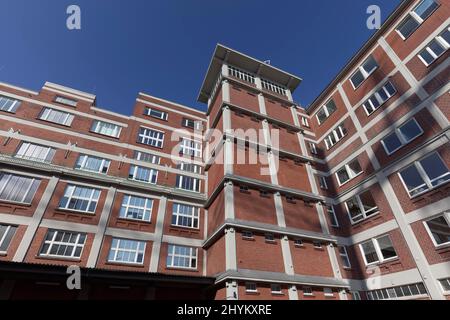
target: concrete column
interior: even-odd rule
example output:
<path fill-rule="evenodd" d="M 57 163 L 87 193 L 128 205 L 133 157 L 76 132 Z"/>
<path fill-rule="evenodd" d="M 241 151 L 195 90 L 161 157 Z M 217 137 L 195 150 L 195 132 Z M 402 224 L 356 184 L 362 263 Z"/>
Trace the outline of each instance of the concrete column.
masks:
<path fill-rule="evenodd" d="M 160 198 L 156 224 L 155 227 L 155 233 L 154 231 L 155 238 L 152 249 L 149 272 L 157 272 L 159 263 L 161 247 L 163 234 L 164 220 L 166 212 L 167 206 L 167 197 L 164 196 Z"/>
<path fill-rule="evenodd" d="M 225 240 L 226 262 L 226 270 L 237 270 L 237 266 L 236 245 L 236 236 L 235 229 L 233 228 L 228 228 L 226 229 L 225 230 Z"/>

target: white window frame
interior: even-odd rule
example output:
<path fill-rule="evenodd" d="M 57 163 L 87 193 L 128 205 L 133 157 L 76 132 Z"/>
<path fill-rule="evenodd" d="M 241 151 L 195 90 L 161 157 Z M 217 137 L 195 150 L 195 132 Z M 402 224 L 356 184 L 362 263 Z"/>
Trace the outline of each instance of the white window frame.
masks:
<path fill-rule="evenodd" d="M 351 84 L 352 84 L 353 89 L 355 90 L 361 86 L 369 76 L 373 74 L 379 67 L 379 65 L 378 63 L 372 55 L 369 55 L 364 61 L 352 74 L 349 79 Z M 362 82 L 356 86 L 355 85 L 352 79 L 357 72 L 361 72 L 361 73 L 363 77 L 364 78 Z M 367 72 L 364 68 L 364 65 L 372 58 L 376 65 L 371 71 Z"/>
<path fill-rule="evenodd" d="M 420 159 L 415 161 L 409 165 L 398 171 L 398 174 L 403 185 L 410 198 L 413 198 L 435 189 L 443 185 L 449 181 L 449 180 L 443 182 L 434 186 L 432 184 L 433 181 L 441 179 L 446 176 L 450 175 L 450 172 L 445 161 L 442 158 L 438 152 L 432 152 L 423 157 Z M 429 157 L 434 154 L 437 155 L 440 160 L 448 170 L 446 173 L 432 180 L 428 176 L 428 175 L 423 167 L 420 162 L 421 161 Z M 410 191 L 402 177 L 401 172 L 411 167 L 411 166 L 415 166 L 416 169 L 424 182 L 425 183 L 415 188 Z M 424 186 L 424 184 L 428 188 L 416 194 L 412 195 L 411 192 Z"/>
<path fill-rule="evenodd" d="M 431 239 L 433 244 L 436 249 L 450 246 L 450 240 L 444 243 L 440 244 L 437 243 L 429 227 L 427 222 L 440 217 L 443 217 L 447 223 L 447 225 L 450 229 L 450 212 L 446 212 L 443 214 L 441 214 L 425 220 L 423 223 L 428 234 Z"/>
<path fill-rule="evenodd" d="M 62 259 L 80 259 L 83 253 L 84 247 L 86 242 L 87 236 L 85 233 L 80 232 L 60 230 L 51 229 L 47 231 L 47 232 L 39 251 L 39 257 L 52 257 Z M 51 249 L 52 251 L 53 246 L 62 246 L 73 247 L 71 255 L 66 256 L 66 255 L 51 254 Z M 64 238 L 64 235 L 68 234 L 72 235 L 76 235 L 75 243 L 71 242 L 66 242 L 62 240 L 60 241 L 56 241 L 56 238 L 59 233 L 62 233 Z M 55 232 L 50 240 L 47 240 L 47 235 L 51 232 Z M 76 249 L 81 247 L 81 250 L 79 256 L 75 256 Z M 45 245 L 48 245 L 46 252 L 42 252 Z M 81 243 L 80 241 L 81 237 L 85 237 Z"/>
<path fill-rule="evenodd" d="M 359 163 L 359 162 L 358 158 L 355 158 L 339 169 L 335 172 L 336 179 L 340 187 L 346 184 L 350 181 L 362 174 L 364 171 Z M 355 174 L 353 172 L 350 168 L 350 164 L 351 164 L 356 161 L 357 161 L 359 166 L 361 169 L 361 171 L 359 173 Z M 349 177 L 349 178 L 347 181 L 343 182 L 340 181 L 338 173 L 344 169 Z"/>
<path fill-rule="evenodd" d="M 153 184 L 157 184 L 159 171 L 155 169 L 136 165 L 131 165 L 130 168 L 129 172 L 128 179 L 139 182 Z M 149 181 L 142 180 L 137 178 L 138 171 L 139 169 L 148 170 L 150 171 L 149 177 Z M 153 183 L 153 176 L 155 181 Z"/>
<path fill-rule="evenodd" d="M 316 112 L 315 116 L 318 123 L 320 125 L 324 123 L 337 109 L 337 107 L 335 101 L 331 98 Z M 326 118 L 322 121 L 319 119 L 318 114 L 323 110 L 326 116 Z M 335 109 L 330 112 L 329 106 L 327 106 L 331 103 L 333 103 Z"/>
<path fill-rule="evenodd" d="M 202 128 L 202 122 L 198 120 L 195 120 L 187 118 L 183 118 L 182 121 L 182 126 L 188 128 L 196 130 L 201 130 Z M 191 125 L 190 127 L 189 122 L 193 122 L 194 124 L 192 127 Z"/>
<path fill-rule="evenodd" d="M 338 252 L 341 259 L 342 265 L 344 269 L 351 269 L 351 262 L 348 253 L 347 247 L 343 245 L 339 245 L 341 246 L 338 246 Z M 340 250 L 343 249 L 343 252 Z"/>
<path fill-rule="evenodd" d="M 144 115 L 157 119 L 167 121 L 168 119 L 168 113 L 160 110 L 149 107 L 145 107 L 144 111 Z M 155 111 L 158 114 L 154 114 Z"/>
<path fill-rule="evenodd" d="M 283 294 L 282 287 L 280 284 L 271 284 L 271 294 L 276 295 L 281 295 Z M 273 289 L 277 289 L 277 288 L 279 288 L 279 290 L 275 290 Z M 274 287 L 276 286 L 276 288 Z"/>
<path fill-rule="evenodd" d="M 391 155 L 423 134 L 424 132 L 422 128 L 415 118 L 413 117 L 398 127 L 392 132 L 385 136 L 381 141 L 381 143 L 387 155 Z M 411 121 L 415 122 L 415 123 L 420 130 L 420 132 L 409 140 L 406 140 L 401 131 L 402 128 L 406 125 L 410 123 Z M 401 145 L 395 149 L 391 151 L 389 151 L 384 141 L 387 137 L 389 137 L 394 134 L 395 134 L 401 143 Z"/>
<path fill-rule="evenodd" d="M 0 236 L 0 247 L 4 245 L 7 237 L 11 232 L 13 233 L 8 243 L 6 243 L 6 247 L 4 251 L 0 250 L 0 253 L 6 253 L 10 245 L 18 228 L 17 226 L 13 225 L 9 225 L 1 223 L 0 222 L 0 226 L 6 227 L 5 232 L 1 238 Z"/>
<path fill-rule="evenodd" d="M 177 173 L 176 180 L 176 188 L 182 190 L 186 191 L 199 193 L 201 190 L 201 179 L 186 175 L 178 174 Z M 193 190 L 189 189 L 186 189 L 182 187 L 186 179 L 193 179 L 192 184 L 194 187 L 194 189 Z"/>
<path fill-rule="evenodd" d="M 252 231 L 245 230 L 241 232 L 242 238 L 245 239 L 254 239 L 254 235 Z"/>
<path fill-rule="evenodd" d="M 71 211 L 83 213 L 88 214 L 95 214 L 101 194 L 101 190 L 96 188 L 73 184 L 68 184 L 66 187 L 63 195 L 58 206 L 58 209 Z M 68 207 L 73 199 L 79 199 L 84 201 L 88 201 L 88 204 L 85 210 L 76 209 Z M 90 195 L 87 197 L 75 197 L 74 195 L 76 188 L 83 188 L 90 189 Z M 61 202 L 64 197 L 67 197 L 67 202 L 65 206 L 61 206 Z M 91 212 L 89 209 L 92 203 L 95 203 L 94 209 Z M 99 191 L 97 197 L 95 196 L 97 191 Z"/>
<path fill-rule="evenodd" d="M 154 200 L 150 198 L 142 197 L 128 194 L 124 194 L 119 212 L 119 218 L 128 220 L 143 221 L 150 222 L 152 217 L 153 205 Z M 130 209 L 136 209 L 143 210 L 142 218 L 129 217 L 128 213 Z M 144 200 L 144 207 L 130 204 L 133 198 L 137 198 L 143 200 Z"/>
<path fill-rule="evenodd" d="M 312 288 L 313 287 L 308 286 L 304 286 L 302 287 L 303 295 L 306 296 L 314 296 L 314 292 Z"/>
<path fill-rule="evenodd" d="M 149 153 L 148 152 L 134 151 L 133 158 L 136 160 L 148 163 L 157 164 L 159 165 L 161 160 L 161 158 L 160 156 Z M 144 160 L 145 157 L 147 157 L 151 158 L 151 161 Z"/>
<path fill-rule="evenodd" d="M 309 128 L 310 127 L 309 124 L 308 118 L 304 116 L 301 116 L 301 124 L 304 126 Z"/>
<path fill-rule="evenodd" d="M 303 241 L 302 239 L 294 239 L 294 246 L 298 247 L 302 247 L 304 246 Z"/>
<path fill-rule="evenodd" d="M 138 134 L 137 142 L 141 144 L 153 147 L 162 149 L 164 145 L 165 132 L 151 128 L 141 126 L 139 129 Z M 148 134 L 151 132 L 154 132 L 158 134 L 158 137 L 152 137 Z M 140 132 L 143 130 L 148 130 L 144 133 Z M 147 141 L 148 143 L 144 142 Z"/>
<path fill-rule="evenodd" d="M 340 142 L 346 136 L 348 132 L 342 123 L 335 128 L 331 131 L 331 133 L 326 136 L 324 140 L 327 150 L 329 150 L 334 146 Z M 336 142 L 334 142 L 330 137 L 332 136 L 335 138 Z"/>
<path fill-rule="evenodd" d="M 25 141 L 22 141 L 16 151 L 14 155 L 15 158 L 25 159 L 27 160 L 40 162 L 51 163 L 55 154 L 56 149 L 46 146 Z M 43 157 L 37 157 L 27 156 L 30 151 L 33 156 L 39 149 L 38 156 L 43 155 Z"/>
<path fill-rule="evenodd" d="M 395 87 L 392 83 L 391 81 L 387 81 L 384 85 L 373 94 L 363 103 L 363 107 L 368 117 L 372 114 L 384 104 L 397 93 L 397 91 Z M 387 89 L 389 83 L 394 90 L 394 91 L 391 95 Z M 376 108 L 373 104 L 371 100 L 372 98 L 376 99 L 379 105 Z M 379 92 L 383 91 L 387 98 L 383 100 Z M 371 109 L 372 107 L 372 111 L 368 110 L 369 105 Z"/>
<path fill-rule="evenodd" d="M 309 142 L 309 145 L 311 154 L 316 155 L 318 154 L 317 149 L 317 147 L 315 143 L 311 142 Z"/>
<path fill-rule="evenodd" d="M 202 142 L 194 139 L 191 139 L 183 137 L 180 142 L 180 152 L 181 154 L 193 157 L 201 158 L 202 156 Z"/>
<path fill-rule="evenodd" d="M 190 205 L 179 203 L 174 202 L 172 206 L 172 216 L 171 225 L 177 227 L 194 229 L 198 230 L 200 227 L 200 208 L 192 205 Z M 185 214 L 186 213 L 180 211 L 180 207 L 182 207 L 183 206 L 188 207 L 191 211 L 191 215 Z M 188 218 L 186 219 L 191 219 L 191 224 L 189 225 L 185 225 L 180 223 L 183 217 Z M 195 227 L 195 221 L 197 221 L 197 227 Z M 176 221 L 174 224 L 174 216 Z"/>
<path fill-rule="evenodd" d="M 360 196 L 365 193 L 369 192 L 371 191 L 367 190 L 365 191 L 360 193 L 348 199 L 344 202 L 347 213 L 350 221 L 352 225 L 354 225 L 373 217 L 374 216 L 378 214 L 379 214 L 379 210 L 378 206 L 377 206 L 366 211 L 364 208 L 364 206 Z M 360 216 L 363 218 L 357 221 L 354 221 L 352 217 L 351 218 L 350 210 L 348 206 L 348 202 L 352 200 L 356 200 L 356 202 L 358 206 L 361 213 Z M 375 197 L 372 197 L 374 201 L 375 201 Z M 370 215 L 366 214 L 370 213 Z"/>
<path fill-rule="evenodd" d="M 328 190 L 328 185 L 326 179 L 326 177 L 322 175 L 317 176 L 319 177 L 319 184 L 321 189 L 324 190 Z"/>
<path fill-rule="evenodd" d="M 19 107 L 22 101 L 15 99 L 2 95 L 0 95 L 0 111 L 11 113 L 15 113 Z M 5 108 L 5 106 L 7 102 L 12 102 L 12 104 L 7 108 Z"/>
<path fill-rule="evenodd" d="M 420 3 L 416 5 L 412 11 L 408 13 L 406 17 L 399 23 L 395 29 L 396 31 L 404 41 L 408 39 L 421 25 L 424 21 L 415 11 L 425 0 L 424 0 L 420 2 Z M 406 37 L 399 31 L 399 27 L 404 24 L 405 21 L 412 17 L 418 24 L 418 26 L 412 32 L 408 37 Z M 438 6 L 433 10 L 427 18 L 431 16 L 434 12 L 434 11 L 438 9 L 440 5 L 438 2 L 434 1 Z"/>
<path fill-rule="evenodd" d="M 93 156 L 85 154 L 80 154 L 75 164 L 75 170 L 98 173 L 98 174 L 102 174 L 106 175 L 109 169 L 111 162 L 110 160 Z M 91 157 L 91 159 L 101 160 L 101 164 L 100 165 L 99 170 L 91 170 L 87 168 L 86 169 L 86 165 Z M 79 169 L 78 167 L 77 167 L 80 161 L 81 161 Z M 104 171 L 103 173 L 104 169 L 106 169 L 105 172 Z"/>
<path fill-rule="evenodd" d="M 327 205 L 326 204 L 325 209 L 327 213 L 330 218 L 330 226 L 335 227 L 339 227 L 339 223 L 335 213 L 334 206 L 332 205 Z"/>
<path fill-rule="evenodd" d="M 54 101 L 61 104 L 67 105 L 72 107 L 76 107 L 78 101 L 68 98 L 61 96 L 56 96 Z"/>
<path fill-rule="evenodd" d="M 112 237 L 110 250 L 108 252 L 108 256 L 107 261 L 113 263 L 125 264 L 140 265 L 144 264 L 146 247 L 147 243 L 145 241 L 141 241 L 132 239 L 117 238 L 113 238 Z M 117 260 L 117 257 L 119 252 L 126 252 L 135 253 L 135 260 L 134 262 L 130 261 L 123 261 Z M 137 248 L 135 249 L 130 249 L 120 248 L 121 241 L 127 241 L 136 242 L 137 244 Z M 111 251 L 114 251 L 114 257 L 111 259 L 109 258 Z M 138 259 L 139 254 L 142 254 L 142 262 L 139 262 Z M 117 240 L 117 246 L 113 248 L 113 244 L 114 240 Z M 142 243 L 144 248 L 140 248 Z"/>
<path fill-rule="evenodd" d="M 99 120 L 94 120 L 92 123 L 90 131 L 94 133 L 106 136 L 115 138 L 119 138 L 122 130 L 123 128 L 120 126 L 116 124 L 103 121 Z M 103 132 L 101 132 L 102 129 L 102 125 L 113 127 L 114 125 L 114 129 L 112 129 L 112 133 L 111 134 Z"/>
<path fill-rule="evenodd" d="M 64 126 L 70 127 L 74 119 L 74 115 L 68 112 L 62 111 L 48 107 L 44 107 L 41 112 L 39 116 L 39 119 L 50 123 L 58 124 Z M 58 118 L 59 117 L 61 121 L 55 121 L 50 118 L 52 115 L 52 117 L 57 116 L 54 114 L 59 114 Z"/>
<path fill-rule="evenodd" d="M 258 292 L 257 285 L 255 282 L 246 282 L 245 285 L 245 291 L 248 293 L 256 293 Z M 254 290 L 253 288 L 254 285 Z"/>
<path fill-rule="evenodd" d="M 382 235 L 375 238 L 370 239 L 359 244 L 360 251 L 364 262 L 366 266 L 381 264 L 387 262 L 397 259 L 398 259 L 398 255 L 397 250 L 396 250 L 389 234 L 384 234 L 386 235 Z M 392 247 L 396 253 L 396 256 L 384 259 L 381 249 L 377 240 L 385 237 L 388 237 L 392 246 Z M 365 254 L 362 245 L 369 242 L 371 242 L 374 246 L 378 261 L 373 262 L 369 263 L 367 262 Z"/>
<path fill-rule="evenodd" d="M 326 297 L 334 297 L 334 294 L 332 289 L 328 287 L 324 287 L 323 290 L 325 298 Z"/>
<path fill-rule="evenodd" d="M 447 27 L 444 32 L 443 32 L 435 38 L 429 43 L 427 45 L 418 55 L 419 58 L 427 67 L 434 63 L 437 59 L 443 55 L 450 47 L 450 43 L 447 42 L 442 36 L 442 34 L 446 32 L 450 32 L 450 27 Z M 438 55 L 430 48 L 430 45 L 435 41 L 442 47 L 443 51 L 443 52 Z M 426 51 L 430 54 L 433 59 L 433 61 L 429 63 L 422 57 L 422 52 Z"/>
<path fill-rule="evenodd" d="M 4 176 L 7 176 L 6 180 L 2 187 L 0 184 L 0 201 L 23 204 L 31 204 L 38 189 L 40 185 L 41 180 L 33 177 L 24 176 L 11 173 L 3 172 L 0 171 L 0 183 Z M 26 179 L 29 184 L 25 189 L 24 187 L 25 192 L 21 196 L 21 200 L 17 201 L 18 200 L 11 200 L 6 197 L 1 197 L 2 193 L 5 191 L 6 187 L 13 177 L 17 177 L 19 179 Z M 8 196 L 11 196 L 11 189 Z M 30 201 L 25 201 L 28 197 Z M 20 189 L 22 191 L 22 185 Z M 16 184 L 17 186 L 17 181 Z"/>
<path fill-rule="evenodd" d="M 444 281 L 448 283 L 450 287 L 450 278 L 445 278 L 443 279 L 439 279 L 438 281 L 444 294 L 450 294 L 450 290 L 446 290 L 443 285 L 442 282 L 444 282 Z"/>
<path fill-rule="evenodd" d="M 197 270 L 198 266 L 198 248 L 193 247 L 189 246 L 170 244 L 168 244 L 168 257 L 172 256 L 171 263 L 169 266 L 166 259 L 166 267 L 171 268 L 182 269 Z M 174 263 L 175 259 L 173 258 L 176 257 L 176 256 L 189 259 L 189 263 L 190 267 L 180 266 L 175 266 Z M 183 247 L 189 249 L 190 253 L 187 255 L 175 254 L 175 248 L 178 247 Z M 195 267 L 191 267 L 193 259 L 195 262 Z M 170 248 L 173 248 L 173 252 L 171 252 Z"/>

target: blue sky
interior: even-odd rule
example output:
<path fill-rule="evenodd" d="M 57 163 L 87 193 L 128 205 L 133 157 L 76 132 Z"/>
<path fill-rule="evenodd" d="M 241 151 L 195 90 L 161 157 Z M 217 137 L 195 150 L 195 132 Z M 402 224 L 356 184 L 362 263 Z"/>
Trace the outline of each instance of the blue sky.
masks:
<path fill-rule="evenodd" d="M 366 10 L 369 5 L 375 4 L 381 7 L 383 21 L 394 9 L 401 0 L 282 0 L 273 1 L 253 0 L 127 0 L 39 0 L 1 0 L 0 5 L 0 32 L 2 43 L 0 54 L 0 81 L 13 84 L 38 91 L 46 80 L 98 95 L 96 104 L 103 108 L 130 115 L 137 93 L 140 91 L 203 110 L 206 106 L 196 101 L 198 93 L 216 43 L 220 43 L 262 60 L 270 59 L 273 65 L 301 77 L 303 81 L 294 94 L 294 99 L 305 106 L 309 105 L 374 31 L 366 28 Z M 82 14 L 82 30 L 71 31 L 66 28 L 66 8 L 71 4 L 79 4 Z"/>

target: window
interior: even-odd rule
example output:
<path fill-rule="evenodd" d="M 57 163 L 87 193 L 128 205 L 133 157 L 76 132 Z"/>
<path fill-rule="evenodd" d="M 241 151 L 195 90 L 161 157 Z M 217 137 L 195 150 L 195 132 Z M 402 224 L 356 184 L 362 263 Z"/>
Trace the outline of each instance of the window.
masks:
<path fill-rule="evenodd" d="M 274 83 L 264 79 L 261 79 L 262 88 L 266 90 L 271 91 L 280 95 L 286 96 L 287 95 L 286 92 L 287 91 L 285 88 Z"/>
<path fill-rule="evenodd" d="M 62 198 L 59 205 L 59 209 L 64 209 L 78 211 L 88 213 L 94 213 L 100 196 L 101 191 L 93 188 L 73 185 L 68 185 L 65 190 L 64 196 Z"/>
<path fill-rule="evenodd" d="M 325 298 L 326 297 L 332 297 L 334 296 L 333 292 L 331 288 L 324 288 L 323 290 Z"/>
<path fill-rule="evenodd" d="M 282 294 L 282 288 L 280 284 L 271 284 L 271 293 L 274 294 Z"/>
<path fill-rule="evenodd" d="M 363 106 L 368 116 L 370 115 L 396 93 L 396 89 L 395 88 L 389 80 L 386 84 L 369 97 L 367 101 L 363 103 Z"/>
<path fill-rule="evenodd" d="M 320 188 L 324 190 L 328 190 L 328 188 L 326 178 L 325 176 L 319 176 L 319 180 Z"/>
<path fill-rule="evenodd" d="M 247 239 L 253 239 L 253 233 L 250 231 L 242 231 L 242 238 Z"/>
<path fill-rule="evenodd" d="M 185 118 L 183 118 L 182 122 L 182 126 L 185 127 L 197 130 L 201 130 L 202 128 L 202 122 L 200 121 L 196 121 L 191 119 Z"/>
<path fill-rule="evenodd" d="M 197 229 L 199 226 L 199 214 L 200 208 L 189 205 L 177 203 L 174 203 L 172 210 L 172 225 L 177 226 Z"/>
<path fill-rule="evenodd" d="M 192 156 L 197 157 L 201 157 L 202 155 L 202 142 L 197 141 L 185 138 L 182 138 L 182 140 L 180 144 L 180 153 L 184 155 Z"/>
<path fill-rule="evenodd" d="M 154 147 L 161 148 L 163 147 L 164 136 L 164 132 L 158 131 L 152 129 L 141 127 L 139 130 L 137 141 L 139 143 L 147 145 Z"/>
<path fill-rule="evenodd" d="M 356 223 L 365 219 L 377 213 L 378 213 L 378 208 L 376 203 L 370 191 L 366 191 L 356 196 L 345 202 L 345 204 L 351 222 Z"/>
<path fill-rule="evenodd" d="M 130 168 L 129 175 L 129 179 L 133 180 L 147 183 L 156 184 L 157 180 L 158 172 L 157 170 L 143 167 L 134 165 L 131 165 Z"/>
<path fill-rule="evenodd" d="M 358 67 L 357 71 L 351 76 L 350 80 L 354 88 L 355 89 L 356 89 L 361 85 L 363 81 L 369 77 L 378 67 L 378 65 L 374 58 L 371 55 L 362 65 Z"/>
<path fill-rule="evenodd" d="M 270 233 L 266 233 L 265 236 L 265 241 L 268 242 L 275 242 L 275 240 L 274 235 Z"/>
<path fill-rule="evenodd" d="M 450 213 L 445 213 L 445 214 L 431 219 L 424 222 L 427 230 L 435 246 L 441 246 L 450 244 Z"/>
<path fill-rule="evenodd" d="M 100 134 L 111 137 L 118 138 L 120 135 L 122 128 L 123 127 L 118 126 L 118 125 L 101 121 L 97 120 L 94 120 L 91 127 L 91 131 Z"/>
<path fill-rule="evenodd" d="M 17 229 L 17 227 L 16 226 L 6 225 L 1 225 L 0 223 L 0 252 L 6 252 Z"/>
<path fill-rule="evenodd" d="M 245 285 L 246 292 L 257 292 L 257 287 L 256 283 L 250 282 L 246 282 Z"/>
<path fill-rule="evenodd" d="M 352 296 L 352 300 L 353 300 L 357 301 L 362 300 L 361 297 L 360 293 L 357 291 L 350 291 L 350 293 Z"/>
<path fill-rule="evenodd" d="M 145 251 L 146 243 L 142 241 L 131 240 L 116 238 L 112 238 L 111 248 L 109 252 L 108 259 L 109 262 L 127 263 L 136 264 L 142 264 L 144 260 Z"/>
<path fill-rule="evenodd" d="M 50 122 L 66 126 L 71 126 L 72 122 L 74 119 L 74 115 L 70 114 L 71 113 L 64 112 L 49 108 L 44 108 L 41 113 L 39 117 L 39 119 Z"/>
<path fill-rule="evenodd" d="M 446 279 L 439 280 L 439 282 L 444 292 L 449 292 L 450 290 L 450 278 L 446 278 Z"/>
<path fill-rule="evenodd" d="M 387 154 L 390 155 L 422 134 L 423 130 L 414 118 L 413 118 L 398 128 L 392 133 L 382 140 L 381 142 Z"/>
<path fill-rule="evenodd" d="M 141 197 L 129 195 L 124 195 L 119 215 L 120 218 L 131 219 L 146 221 L 150 221 L 151 217 L 152 210 L 153 204 L 153 200 L 148 198 Z"/>
<path fill-rule="evenodd" d="M 0 111 L 10 112 L 11 113 L 15 113 L 20 105 L 21 103 L 21 101 L 3 96 L 0 95 Z"/>
<path fill-rule="evenodd" d="M 333 146 L 339 142 L 347 133 L 347 131 L 345 127 L 341 124 L 331 131 L 331 133 L 324 139 L 327 150 L 328 150 Z"/>
<path fill-rule="evenodd" d="M 197 259 L 198 249 L 196 248 L 184 246 L 176 245 L 168 245 L 168 254 L 166 264 L 167 267 L 177 268 L 181 268 L 196 269 L 197 267 Z"/>
<path fill-rule="evenodd" d="M 321 124 L 328 118 L 337 110 L 337 108 L 333 99 L 331 99 L 317 112 L 316 117 L 319 125 Z"/>
<path fill-rule="evenodd" d="M 433 0 L 423 0 L 420 4 L 413 9 L 408 15 L 400 24 L 397 28 L 397 31 L 401 36 L 405 41 L 421 24 L 422 24 L 424 20 L 428 18 L 434 11 L 439 5 Z"/>
<path fill-rule="evenodd" d="M 161 158 L 159 156 L 144 152 L 136 151 L 134 151 L 134 159 L 154 164 L 160 164 L 160 162 Z"/>
<path fill-rule="evenodd" d="M 14 156 L 17 158 L 25 159 L 35 161 L 51 163 L 56 151 L 54 148 L 48 147 L 40 145 L 27 142 L 22 142 L 19 148 L 16 152 Z"/>
<path fill-rule="evenodd" d="M 241 70 L 235 67 L 229 65 L 228 68 L 228 72 L 230 76 L 234 77 L 253 84 L 255 83 L 255 79 L 253 75 L 247 72 Z"/>
<path fill-rule="evenodd" d="M 363 172 L 358 160 L 356 159 L 355 159 L 340 169 L 336 172 L 336 176 L 339 184 L 341 186 L 357 176 Z"/>
<path fill-rule="evenodd" d="M 39 256 L 53 257 L 76 258 L 80 258 L 83 250 L 86 239 L 86 234 L 82 233 L 64 231 L 56 230 L 49 230 L 46 235 L 45 239 L 39 253 Z"/>
<path fill-rule="evenodd" d="M 306 296 L 313 296 L 313 292 L 311 287 L 303 287 L 303 295 Z"/>
<path fill-rule="evenodd" d="M 440 57 L 444 52 L 450 48 L 450 26 L 444 32 L 430 42 L 425 49 L 424 49 L 419 53 L 419 57 L 427 67 Z"/>
<path fill-rule="evenodd" d="M 16 202 L 26 204 L 30 204 L 40 184 L 41 179 L 37 179 L 28 177 L 5 173 L 0 173 L 0 200 L 7 201 Z"/>
<path fill-rule="evenodd" d="M 372 239 L 361 244 L 360 243 L 360 248 L 366 265 L 372 265 L 370 264 L 380 263 L 396 258 L 397 256 L 396 252 L 394 248 L 390 239 L 389 235 L 385 235 L 377 238 Z"/>
<path fill-rule="evenodd" d="M 303 116 L 301 118 L 301 124 L 306 127 L 309 127 L 309 123 L 308 118 L 307 118 Z"/>
<path fill-rule="evenodd" d="M 311 154 L 317 155 L 318 154 L 316 146 L 316 144 L 311 142 L 309 144 Z"/>
<path fill-rule="evenodd" d="M 105 159 L 87 155 L 80 155 L 75 166 L 75 169 L 86 171 L 94 172 L 104 174 L 106 174 L 109 168 L 110 164 L 110 160 Z"/>
<path fill-rule="evenodd" d="M 249 191 L 249 190 L 248 186 L 241 186 L 243 185 L 239 186 L 240 190 L 240 192 L 244 193 L 248 193 Z"/>
<path fill-rule="evenodd" d="M 182 189 L 184 190 L 196 192 L 200 192 L 200 179 L 188 176 L 181 175 L 177 175 L 176 178 L 176 188 Z"/>
<path fill-rule="evenodd" d="M 76 107 L 77 103 L 77 101 L 72 99 L 67 98 L 60 96 L 56 96 L 55 100 L 54 101 L 58 103 L 74 107 Z"/>
<path fill-rule="evenodd" d="M 318 249 L 322 249 L 322 243 L 318 241 L 314 241 L 313 244 L 314 248 Z"/>
<path fill-rule="evenodd" d="M 144 115 L 146 115 L 155 118 L 168 121 L 167 120 L 168 118 L 168 113 L 155 109 L 150 108 L 146 107 L 144 111 Z"/>
<path fill-rule="evenodd" d="M 436 152 L 420 160 L 415 162 L 410 166 L 399 172 L 399 174 L 410 196 L 415 196 L 437 187 L 447 182 L 450 178 L 450 173 L 446 165 Z"/>
<path fill-rule="evenodd" d="M 351 265 L 347 250 L 348 249 L 344 246 L 338 246 L 338 249 L 339 253 L 342 263 L 343 267 L 346 268 L 351 268 Z"/>
<path fill-rule="evenodd" d="M 177 164 L 176 168 L 179 170 L 192 173 L 201 174 L 201 166 L 195 164 L 183 162 L 181 162 Z"/>
<path fill-rule="evenodd" d="M 426 295 L 427 292 L 423 283 L 418 283 L 414 284 L 407 285 L 380 289 L 367 292 L 367 296 L 369 300 L 381 300 L 396 299 L 404 297 L 408 297 L 422 295 Z"/>
<path fill-rule="evenodd" d="M 303 245 L 303 241 L 300 239 L 295 239 L 294 241 L 294 245 L 297 247 L 302 247 Z"/>
<path fill-rule="evenodd" d="M 337 218 L 335 214 L 334 207 L 331 205 L 327 205 L 326 208 L 327 213 L 330 219 L 330 225 L 333 227 L 339 227 L 339 224 Z"/>

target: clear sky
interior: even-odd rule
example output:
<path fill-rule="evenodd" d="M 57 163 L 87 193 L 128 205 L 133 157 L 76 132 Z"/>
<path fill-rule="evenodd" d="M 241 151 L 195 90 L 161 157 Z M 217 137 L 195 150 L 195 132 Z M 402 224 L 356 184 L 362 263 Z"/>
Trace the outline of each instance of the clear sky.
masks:
<path fill-rule="evenodd" d="M 0 33 L 1 37 L 0 62 L 0 81 L 9 83 L 37 91 L 48 81 L 95 94 L 99 107 L 130 115 L 136 96 L 139 91 L 204 110 L 204 105 L 196 101 L 198 93 L 216 43 L 220 43 L 261 60 L 271 60 L 271 64 L 301 77 L 303 81 L 294 94 L 294 100 L 307 107 L 374 31 L 366 28 L 366 9 L 370 4 L 380 5 L 383 22 L 401 0 L 220 0 L 38 0 L 0 0 Z M 66 27 L 66 9 L 71 3 L 81 7 L 81 30 L 70 31 Z"/>

